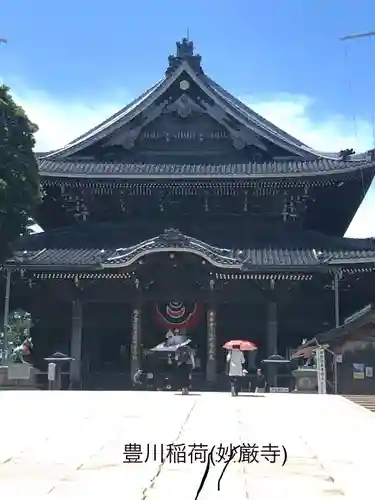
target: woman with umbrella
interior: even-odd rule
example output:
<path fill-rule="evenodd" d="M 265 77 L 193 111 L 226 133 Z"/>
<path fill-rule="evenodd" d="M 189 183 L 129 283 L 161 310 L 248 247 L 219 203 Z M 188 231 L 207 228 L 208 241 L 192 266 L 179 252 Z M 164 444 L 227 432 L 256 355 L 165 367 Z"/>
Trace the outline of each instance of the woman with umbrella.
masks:
<path fill-rule="evenodd" d="M 240 388 L 240 377 L 246 376 L 247 372 L 243 366 L 245 363 L 245 358 L 242 351 L 248 351 L 258 349 L 252 342 L 246 341 L 229 341 L 222 347 L 228 350 L 227 361 L 229 365 L 229 369 L 228 374 L 230 379 L 231 391 L 232 396 L 238 396 Z"/>

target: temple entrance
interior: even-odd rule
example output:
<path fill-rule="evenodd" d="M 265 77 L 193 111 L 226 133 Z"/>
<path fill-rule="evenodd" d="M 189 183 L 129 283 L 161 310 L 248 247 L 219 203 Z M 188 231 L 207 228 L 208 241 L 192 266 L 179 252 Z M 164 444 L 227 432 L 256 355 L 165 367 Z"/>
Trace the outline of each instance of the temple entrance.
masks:
<path fill-rule="evenodd" d="M 257 367 L 260 367 L 261 360 L 267 357 L 267 336 L 266 332 L 267 326 L 266 320 L 267 308 L 267 304 L 264 302 L 244 303 L 224 303 L 219 306 L 217 316 L 217 372 L 220 374 L 226 372 L 226 353 L 221 347 L 226 341 L 234 339 L 249 340 L 255 343 L 259 347 L 256 352 L 247 354 L 247 364 L 251 371 L 255 371 Z"/>
<path fill-rule="evenodd" d="M 90 303 L 85 306 L 85 328 L 82 345 L 82 378 L 90 380 L 90 388 L 114 388 L 123 386 L 128 383 L 130 370 L 131 328 L 131 305 L 124 303 Z"/>
<path fill-rule="evenodd" d="M 206 307 L 198 302 L 190 301 L 175 300 L 166 302 L 161 301 L 149 303 L 143 307 L 142 320 L 142 348 L 146 350 L 151 349 L 166 340 L 167 335 L 174 334 L 185 336 L 191 340 L 191 346 L 196 350 L 196 372 L 203 376 L 206 370 L 207 348 L 207 334 Z"/>
<path fill-rule="evenodd" d="M 246 287 L 245 280 L 229 280 L 225 275 L 223 281 L 210 264 L 192 252 L 168 252 L 152 253 L 137 263 L 137 270 L 124 285 L 122 291 L 115 283 L 108 287 L 108 301 L 104 302 L 107 297 L 102 294 L 103 302 L 90 303 L 85 309 L 83 352 L 82 366 L 88 366 L 89 373 L 102 373 L 123 374 L 128 386 L 133 387 L 134 377 L 140 370 L 147 373 L 151 370 L 145 368 L 145 354 L 151 349 L 166 341 L 166 335 L 172 333 L 188 337 L 191 341 L 191 345 L 196 351 L 196 369 L 194 373 L 200 387 L 221 385 L 220 379 L 226 380 L 226 354 L 222 347 L 226 341 L 236 339 L 250 340 L 258 344 L 258 352 L 247 355 L 247 365 L 254 373 L 262 360 L 277 351 L 278 337 L 277 303 L 274 294 L 263 292 L 258 283 Z M 273 287 L 267 282 L 263 287 L 271 292 Z"/>

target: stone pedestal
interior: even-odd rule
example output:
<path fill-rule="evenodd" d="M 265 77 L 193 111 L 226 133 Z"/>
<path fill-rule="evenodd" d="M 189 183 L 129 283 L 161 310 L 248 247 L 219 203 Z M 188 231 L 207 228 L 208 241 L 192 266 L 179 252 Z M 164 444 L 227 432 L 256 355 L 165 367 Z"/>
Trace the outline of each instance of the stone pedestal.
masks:
<path fill-rule="evenodd" d="M 296 381 L 296 388 L 297 392 L 310 393 L 318 393 L 317 372 L 316 368 L 301 368 L 292 372 L 294 377 Z"/>
<path fill-rule="evenodd" d="M 0 389 L 37 389 L 37 375 L 41 372 L 35 368 L 31 365 L 27 363 L 15 363 L 8 366 L 0 366 Z"/>

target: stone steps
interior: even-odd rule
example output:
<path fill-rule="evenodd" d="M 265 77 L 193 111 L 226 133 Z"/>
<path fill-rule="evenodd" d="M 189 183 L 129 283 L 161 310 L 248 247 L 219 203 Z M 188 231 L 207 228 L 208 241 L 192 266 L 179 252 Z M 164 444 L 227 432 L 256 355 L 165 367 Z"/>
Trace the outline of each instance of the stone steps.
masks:
<path fill-rule="evenodd" d="M 345 395 L 345 397 L 354 403 L 359 405 L 373 412 L 375 412 L 375 395 Z"/>

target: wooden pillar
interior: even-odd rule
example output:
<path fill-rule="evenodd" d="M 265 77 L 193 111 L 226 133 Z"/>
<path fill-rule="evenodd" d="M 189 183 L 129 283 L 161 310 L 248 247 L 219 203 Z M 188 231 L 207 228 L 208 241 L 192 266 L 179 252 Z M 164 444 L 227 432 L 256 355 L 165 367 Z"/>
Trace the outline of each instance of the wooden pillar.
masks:
<path fill-rule="evenodd" d="M 271 278 L 270 287 L 270 292 L 268 300 L 267 309 L 267 356 L 270 356 L 278 352 L 278 326 L 277 309 L 277 305 L 275 293 L 275 280 Z"/>
<path fill-rule="evenodd" d="M 141 313 L 140 282 L 137 278 L 135 281 L 136 297 L 133 306 L 131 322 L 131 353 L 130 374 L 132 382 L 135 372 L 140 368 L 141 360 L 141 354 L 140 350 L 141 346 Z"/>
<path fill-rule="evenodd" d="M 277 305 L 276 301 L 272 300 L 268 303 L 267 333 L 267 357 L 277 353 L 278 349 L 278 332 L 277 309 Z"/>
<path fill-rule="evenodd" d="M 215 289 L 215 282 L 212 278 L 210 281 L 210 294 L 208 307 L 207 312 L 207 351 L 206 374 L 206 381 L 209 383 L 214 383 L 216 379 L 217 371 L 217 339 L 216 330 L 217 316 L 216 312 Z"/>
<path fill-rule="evenodd" d="M 335 321 L 335 328 L 338 328 L 340 325 L 340 306 L 339 285 L 339 280 L 341 279 L 342 275 L 341 271 L 336 271 L 334 274 L 333 283 L 334 295 L 334 299 Z"/>
<path fill-rule="evenodd" d="M 79 386 L 81 385 L 81 370 L 82 348 L 82 339 L 83 317 L 82 304 L 81 300 L 74 300 L 72 303 L 72 331 L 71 338 L 70 355 L 73 359 L 70 366 L 70 381 L 72 385 Z"/>
<path fill-rule="evenodd" d="M 275 293 L 275 280 L 271 278 L 270 287 L 270 293 L 268 302 L 267 319 L 267 355 L 268 357 L 278 353 L 278 329 L 277 306 L 276 298 Z M 270 384 L 273 386 L 277 386 L 277 367 L 272 364 L 268 364 L 267 368 L 268 382 Z"/>

